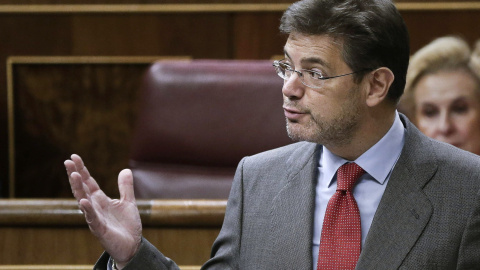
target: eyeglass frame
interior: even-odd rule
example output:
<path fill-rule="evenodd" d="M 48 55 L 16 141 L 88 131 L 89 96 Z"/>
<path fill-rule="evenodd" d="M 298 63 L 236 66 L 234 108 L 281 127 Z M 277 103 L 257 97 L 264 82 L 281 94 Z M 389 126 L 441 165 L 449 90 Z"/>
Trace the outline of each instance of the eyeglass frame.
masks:
<path fill-rule="evenodd" d="M 307 85 L 304 80 L 304 76 L 303 72 L 308 72 L 313 73 L 319 76 L 318 78 L 314 78 L 315 80 L 319 80 L 319 82 L 322 82 L 329 79 L 330 79 L 347 76 L 350 75 L 365 71 L 370 71 L 375 69 L 373 68 L 368 68 L 357 71 L 355 71 L 350 73 L 333 76 L 324 77 L 326 76 L 324 76 L 320 73 L 316 71 L 307 69 L 298 69 L 300 70 L 295 69 L 290 65 L 286 63 L 283 63 L 284 59 L 280 60 L 275 60 L 272 65 L 273 66 L 275 67 L 276 72 L 278 76 L 285 80 L 288 80 L 291 76 L 291 75 L 287 78 L 286 76 L 284 77 L 279 74 L 283 73 L 278 71 L 282 68 L 279 66 L 284 65 L 290 67 L 288 71 L 297 73 L 303 85 L 307 86 L 312 88 L 319 89 L 323 87 L 323 83 L 322 84 L 322 86 L 315 86 Z M 287 71 L 287 69 L 284 70 Z"/>

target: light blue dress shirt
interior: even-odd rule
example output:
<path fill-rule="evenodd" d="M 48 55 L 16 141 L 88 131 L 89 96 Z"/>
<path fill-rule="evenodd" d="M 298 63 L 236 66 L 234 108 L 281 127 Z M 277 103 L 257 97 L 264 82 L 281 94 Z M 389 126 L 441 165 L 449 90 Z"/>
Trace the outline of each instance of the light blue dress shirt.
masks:
<path fill-rule="evenodd" d="M 391 173 L 401 153 L 404 143 L 405 129 L 401 121 L 397 112 L 393 125 L 383 138 L 354 161 L 367 172 L 359 180 L 354 188 L 353 194 L 355 198 L 360 212 L 362 236 L 362 247 L 365 242 L 366 237 L 381 199 L 386 187 Z M 322 147 L 319 160 L 319 168 L 318 181 L 316 187 L 314 222 L 313 243 L 312 253 L 313 255 L 313 269 L 316 269 L 322 228 L 327 205 L 329 200 L 336 190 L 337 185 L 336 178 L 336 172 L 340 166 L 348 162 L 352 162 L 337 156 L 324 147 Z"/>

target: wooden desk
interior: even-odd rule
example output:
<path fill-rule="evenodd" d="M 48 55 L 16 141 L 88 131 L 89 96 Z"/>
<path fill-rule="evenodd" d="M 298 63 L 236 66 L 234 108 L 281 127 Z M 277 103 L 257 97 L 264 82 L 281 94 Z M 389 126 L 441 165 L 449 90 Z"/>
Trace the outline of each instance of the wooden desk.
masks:
<path fill-rule="evenodd" d="M 9 199 L 0 201 L 0 265 L 93 265 L 104 250 L 90 232 L 82 214 L 78 208 L 75 200 L 20 200 Z M 217 236 L 222 224 L 227 201 L 219 200 L 146 200 L 137 202 L 144 228 L 143 235 L 166 255 L 181 265 L 202 265 L 209 257 L 211 245 Z"/>

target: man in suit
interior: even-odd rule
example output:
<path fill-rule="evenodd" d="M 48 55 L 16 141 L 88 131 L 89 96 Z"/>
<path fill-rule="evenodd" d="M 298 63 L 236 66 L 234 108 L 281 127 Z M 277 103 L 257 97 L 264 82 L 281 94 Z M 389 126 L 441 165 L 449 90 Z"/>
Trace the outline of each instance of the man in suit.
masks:
<path fill-rule="evenodd" d="M 480 158 L 475 155 L 430 139 L 420 133 L 407 119 L 396 111 L 396 105 L 403 92 L 409 55 L 408 34 L 404 23 L 393 3 L 387 0 L 304 0 L 293 4 L 283 15 L 280 28 L 288 37 L 285 47 L 285 59 L 273 62 L 278 74 L 284 79 L 283 93 L 288 135 L 300 142 L 245 158 L 239 164 L 229 198 L 224 223 L 212 250 L 212 258 L 204 264 L 203 269 L 462 269 L 480 269 Z M 79 156 L 73 155 L 65 164 L 74 195 L 93 233 L 106 250 L 94 269 L 178 269 L 175 263 L 163 255 L 144 238 L 133 192 L 133 179 L 129 169 L 119 173 L 120 200 L 112 200 L 103 193 L 88 172 Z M 353 188 L 344 188 L 346 179 L 352 180 Z M 346 164 L 356 172 L 342 170 Z M 347 206 L 337 200 L 348 200 Z"/>

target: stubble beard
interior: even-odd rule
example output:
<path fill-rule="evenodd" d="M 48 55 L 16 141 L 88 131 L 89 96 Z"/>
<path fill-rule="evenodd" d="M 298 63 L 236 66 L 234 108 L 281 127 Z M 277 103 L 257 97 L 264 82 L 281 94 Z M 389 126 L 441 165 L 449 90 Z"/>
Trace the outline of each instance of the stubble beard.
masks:
<path fill-rule="evenodd" d="M 302 124 L 286 119 L 287 133 L 290 138 L 295 141 L 307 141 L 329 146 L 333 146 L 338 147 L 348 145 L 352 140 L 354 134 L 359 124 L 360 114 L 359 97 L 352 93 L 352 97 L 347 100 L 342 106 L 338 108 L 339 111 L 330 120 L 326 119 L 320 115 L 316 115 L 310 114 L 310 118 L 306 123 Z M 353 91 L 359 91 L 356 87 Z"/>

